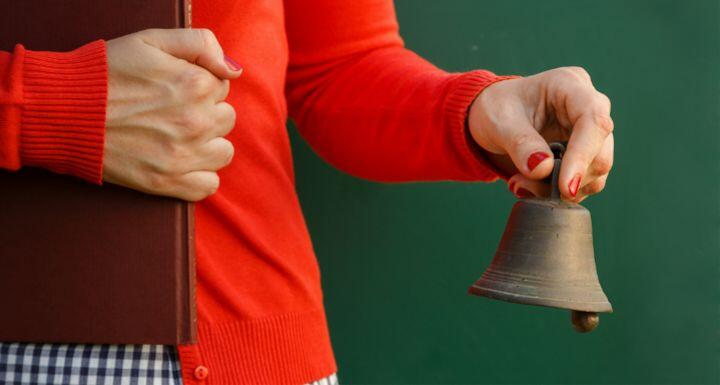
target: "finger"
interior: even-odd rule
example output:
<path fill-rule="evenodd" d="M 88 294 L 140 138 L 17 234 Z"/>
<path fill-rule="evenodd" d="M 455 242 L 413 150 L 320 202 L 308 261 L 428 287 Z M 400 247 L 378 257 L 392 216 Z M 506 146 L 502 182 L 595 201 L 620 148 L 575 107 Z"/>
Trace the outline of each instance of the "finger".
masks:
<path fill-rule="evenodd" d="M 589 180 L 580 187 L 575 197 L 564 198 L 571 202 L 577 203 L 581 202 L 591 195 L 597 194 L 603 190 L 608 176 L 607 174 L 597 177 L 589 176 L 590 180 Z"/>
<path fill-rule="evenodd" d="M 173 195 L 185 200 L 192 201 L 198 201 L 203 199 L 210 195 L 214 194 L 219 188 L 220 180 L 216 172 L 208 171 L 193 171 L 178 177 L 174 182 L 174 185 L 176 189 Z"/>
<path fill-rule="evenodd" d="M 575 197 L 592 161 L 597 157 L 604 145 L 606 138 L 613 132 L 613 123 L 610 117 L 610 105 L 606 97 L 589 97 L 587 88 L 574 92 L 570 92 L 565 98 L 568 105 L 568 113 L 573 124 L 573 131 L 569 140 L 568 146 L 563 158 L 563 162 L 559 178 L 559 185 L 562 195 L 566 197 Z M 579 111 L 579 116 L 575 117 L 577 113 L 572 110 Z"/>
<path fill-rule="evenodd" d="M 608 174 L 613 166 L 614 148 L 614 134 L 609 134 L 598 155 L 592 162 L 588 171 L 591 178 L 597 178 Z"/>
<path fill-rule="evenodd" d="M 515 116 L 505 119 L 499 126 L 495 134 L 494 142 L 507 151 L 516 167 L 525 176 L 532 179 L 542 179 L 548 176 L 552 172 L 553 164 L 553 156 L 548 144 L 532 125 L 525 115 L 520 116 Z"/>
<path fill-rule="evenodd" d="M 550 185 L 541 181 L 528 178 L 521 174 L 517 174 L 508 179 L 508 187 L 512 193 L 519 198 L 530 197 L 548 197 L 550 194 Z"/>
<path fill-rule="evenodd" d="M 161 50 L 171 55 L 203 67 L 221 79 L 234 79 L 241 75 L 242 69 L 234 70 L 226 63 L 223 51 L 214 34 L 208 29 L 191 29 L 187 28 L 173 29 L 161 29 L 155 28 L 141 31 L 139 35 L 144 42 Z"/>
<path fill-rule="evenodd" d="M 215 125 L 211 131 L 212 138 L 217 137 L 223 137 L 229 134 L 234 129 L 236 120 L 236 113 L 233 106 L 226 102 L 222 102 L 216 104 L 213 108 L 215 119 Z"/>
<path fill-rule="evenodd" d="M 216 171 L 230 164 L 234 156 L 234 145 L 228 140 L 221 137 L 217 137 L 202 145 L 198 152 L 198 155 L 192 165 L 190 165 L 192 170 L 210 171 Z"/>
<path fill-rule="evenodd" d="M 579 194 L 583 196 L 587 196 L 599 193 L 605 188 L 608 176 L 609 175 L 605 174 L 582 187 Z"/>
<path fill-rule="evenodd" d="M 221 85 L 215 89 L 219 90 L 215 96 L 214 100 L 218 103 L 224 102 L 227 98 L 229 94 L 230 88 L 230 84 L 229 80 L 225 79 L 221 80 L 220 79 Z"/>

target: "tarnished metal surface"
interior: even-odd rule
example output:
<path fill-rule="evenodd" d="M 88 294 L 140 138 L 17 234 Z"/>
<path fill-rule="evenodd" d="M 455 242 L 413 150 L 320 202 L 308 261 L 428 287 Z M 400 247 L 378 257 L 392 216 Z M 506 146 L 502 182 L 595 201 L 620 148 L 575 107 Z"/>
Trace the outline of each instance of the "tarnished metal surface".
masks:
<path fill-rule="evenodd" d="M 587 313 L 612 312 L 612 307 L 600 285 L 596 271 L 590 212 L 581 205 L 562 201 L 557 190 L 557 176 L 561 159 L 556 159 L 556 166 L 553 174 L 553 193 L 550 198 L 538 198 L 520 199 L 513 207 L 500 243 L 490 266 L 478 281 L 468 289 L 471 294 L 517 303 L 562 308 L 582 312 L 573 315 L 573 321 L 579 331 L 590 331 L 597 325 L 598 318 Z"/>

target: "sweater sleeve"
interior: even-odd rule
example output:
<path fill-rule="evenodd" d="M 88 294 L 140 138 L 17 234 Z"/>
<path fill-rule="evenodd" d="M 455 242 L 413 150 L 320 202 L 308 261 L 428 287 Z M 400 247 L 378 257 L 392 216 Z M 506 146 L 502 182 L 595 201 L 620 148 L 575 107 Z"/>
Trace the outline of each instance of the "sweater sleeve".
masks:
<path fill-rule="evenodd" d="M 286 91 L 289 113 L 302 135 L 319 155 L 336 167 L 359 177 L 386 182 L 444 180 L 491 181 L 504 176 L 488 162 L 469 134 L 466 121 L 469 106 L 484 88 L 495 82 L 510 78 L 484 70 L 456 73 L 445 72 L 405 48 L 399 34 L 392 0 L 285 0 L 286 26 L 290 54 Z"/>
<path fill-rule="evenodd" d="M 0 52 L 0 168 L 14 171 L 24 166 L 41 167 L 57 173 L 73 175 L 95 184 L 101 184 L 107 96 L 107 62 L 105 40 L 96 40 L 69 52 L 34 51 L 25 49 L 22 44 L 16 44 L 12 52 Z"/>

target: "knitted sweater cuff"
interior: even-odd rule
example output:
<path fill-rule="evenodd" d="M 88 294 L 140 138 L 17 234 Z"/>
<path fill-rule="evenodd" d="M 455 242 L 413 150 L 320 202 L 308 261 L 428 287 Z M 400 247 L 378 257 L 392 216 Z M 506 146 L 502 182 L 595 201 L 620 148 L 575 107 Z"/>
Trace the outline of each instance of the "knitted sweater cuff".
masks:
<path fill-rule="evenodd" d="M 517 78 L 520 76 L 499 76 L 489 71 L 483 70 L 477 70 L 462 74 L 456 81 L 446 100 L 445 107 L 445 113 L 446 121 L 451 132 L 458 152 L 469 166 L 473 173 L 474 179 L 486 181 L 493 181 L 499 178 L 506 179 L 510 176 L 505 175 L 488 160 L 480 147 L 470 135 L 467 120 L 468 112 L 471 104 L 485 88 L 497 82 L 504 80 Z"/>
<path fill-rule="evenodd" d="M 19 135 L 19 157 L 21 165 L 41 167 L 59 173 L 73 175 L 95 184 L 102 184 L 102 172 L 107 96 L 107 82 L 108 72 L 105 40 L 96 40 L 69 52 L 31 51 L 19 44 L 15 46 L 15 52 L 23 62 L 22 77 L 22 108 Z"/>

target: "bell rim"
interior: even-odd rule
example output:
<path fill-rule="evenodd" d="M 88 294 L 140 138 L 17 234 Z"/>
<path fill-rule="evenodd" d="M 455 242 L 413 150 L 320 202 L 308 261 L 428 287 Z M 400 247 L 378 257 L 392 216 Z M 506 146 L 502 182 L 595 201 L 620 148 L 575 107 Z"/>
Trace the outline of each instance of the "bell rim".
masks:
<path fill-rule="evenodd" d="M 537 306 L 552 308 L 556 308 L 579 311 L 605 313 L 613 313 L 612 304 L 608 300 L 596 302 L 578 301 L 548 298 L 543 298 L 507 292 L 505 291 L 478 286 L 474 284 L 468 289 L 468 293 L 473 295 L 480 296 L 511 303 L 523 304 Z"/>

